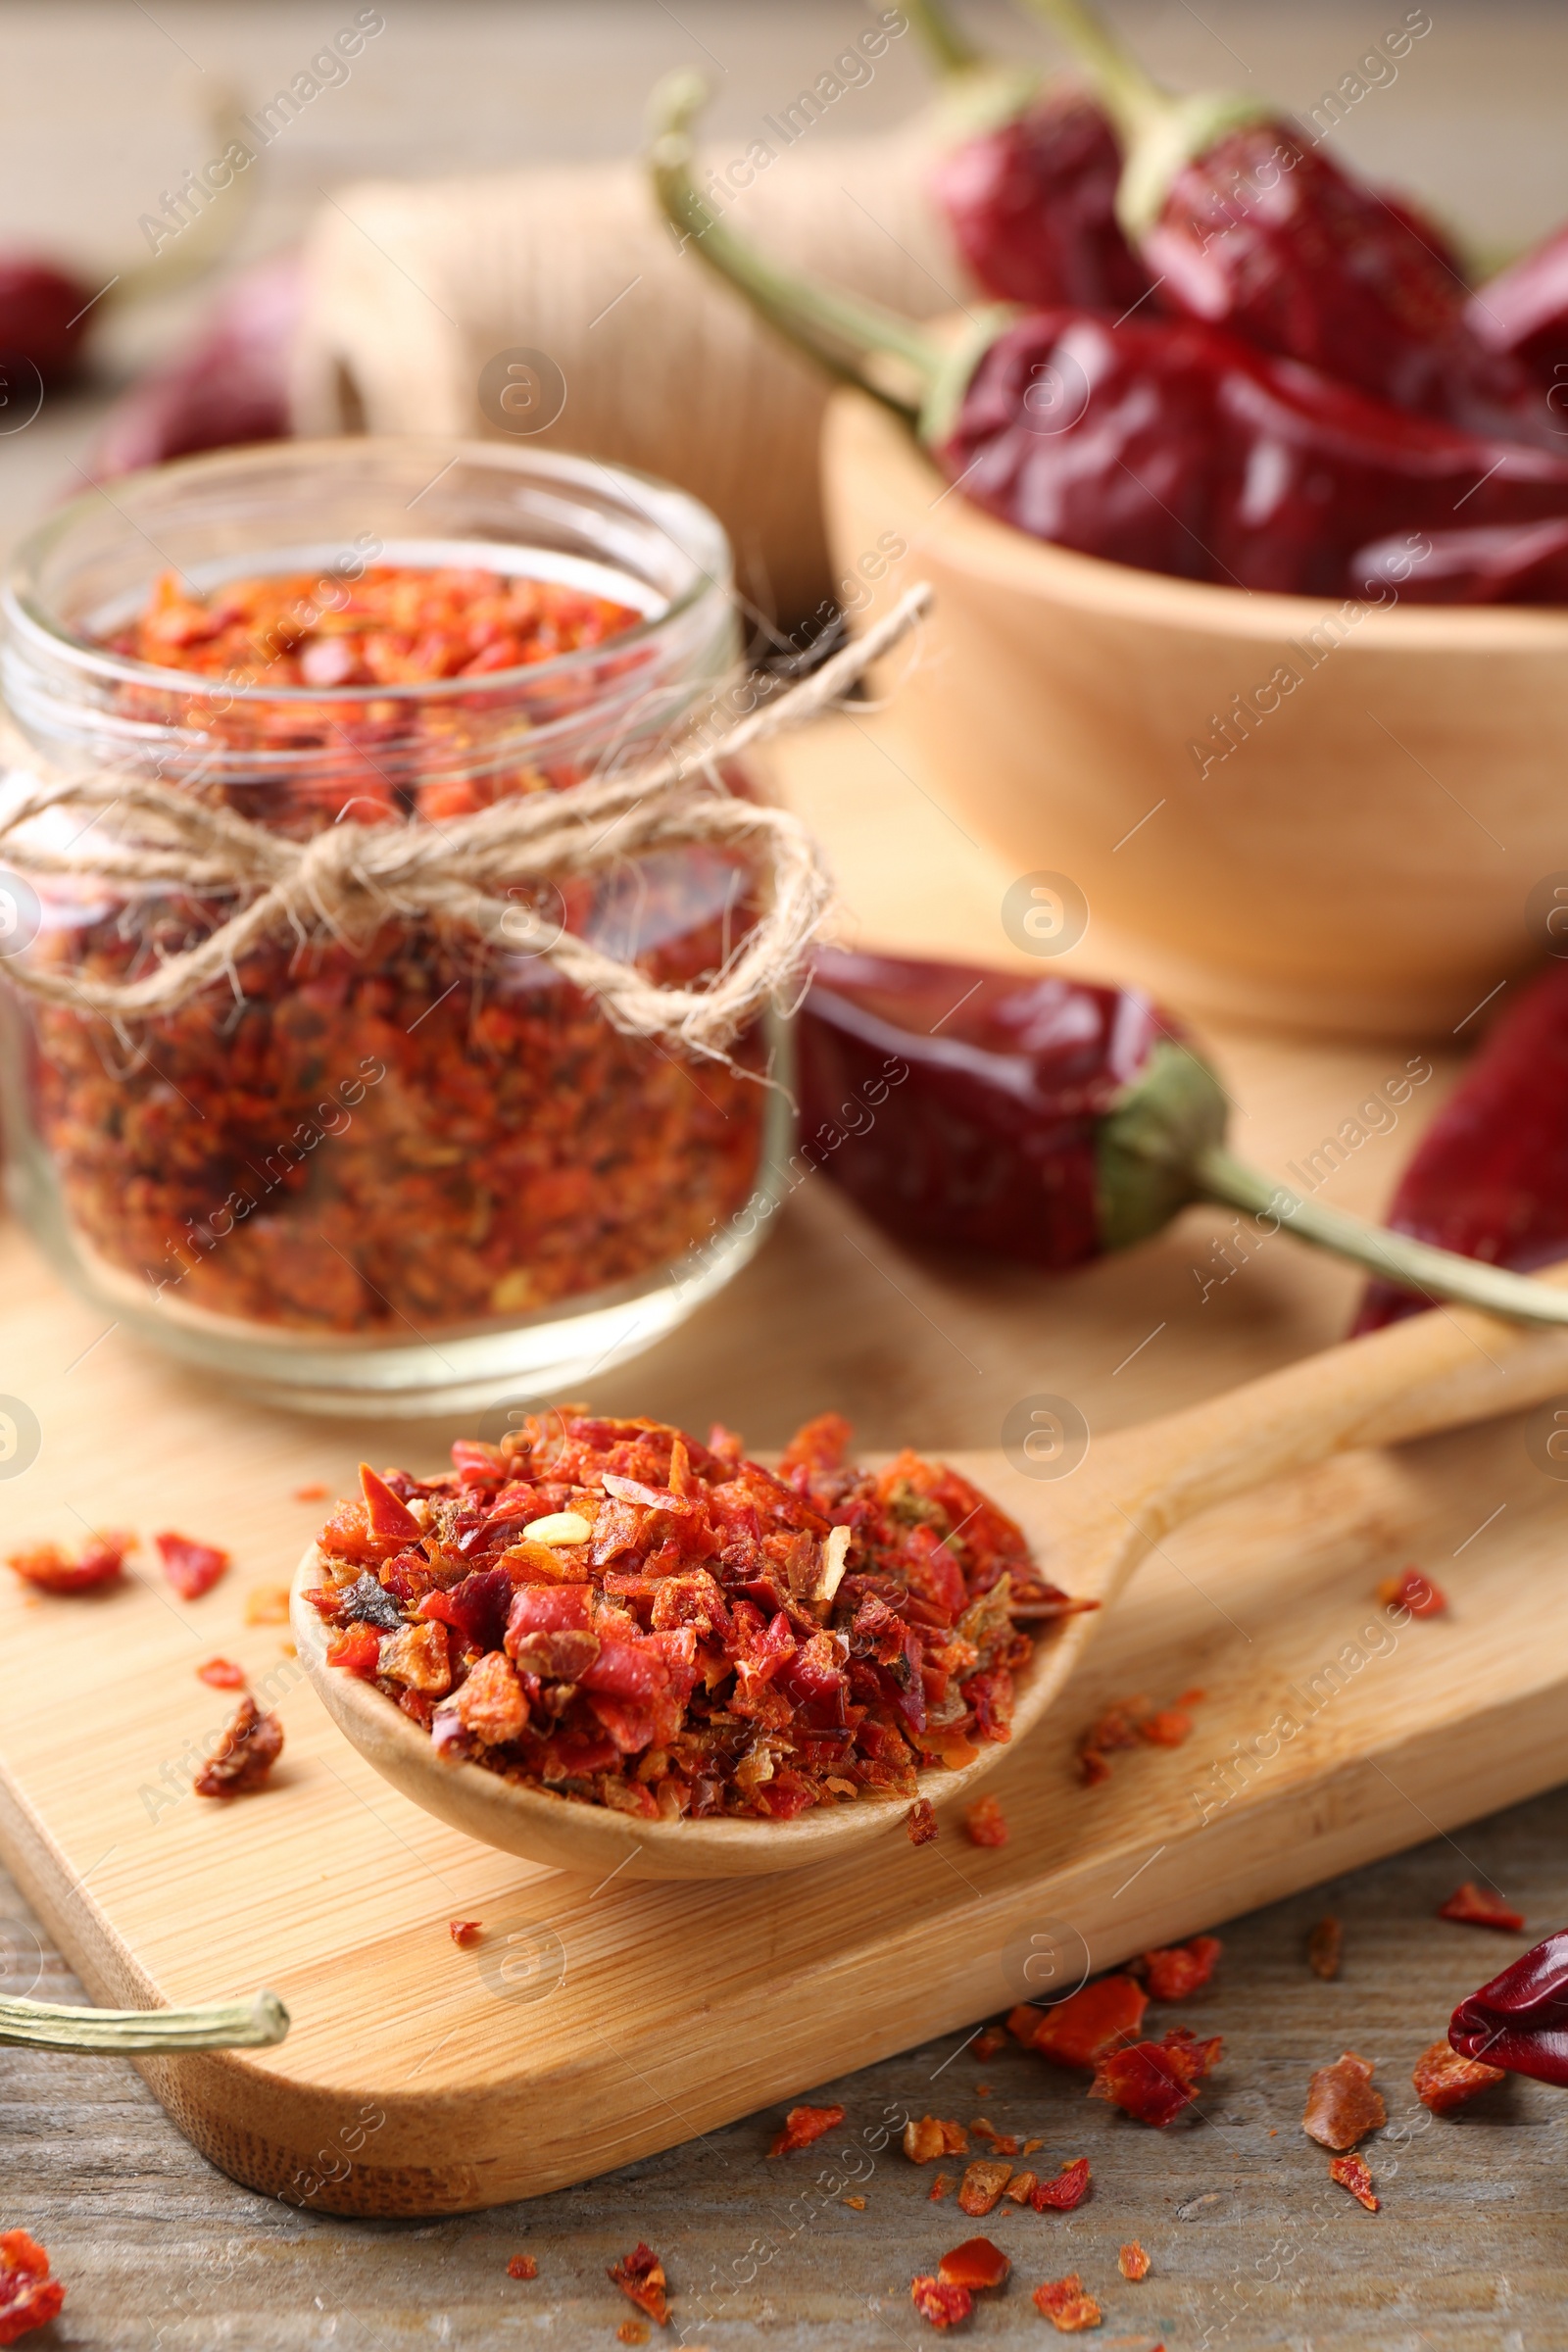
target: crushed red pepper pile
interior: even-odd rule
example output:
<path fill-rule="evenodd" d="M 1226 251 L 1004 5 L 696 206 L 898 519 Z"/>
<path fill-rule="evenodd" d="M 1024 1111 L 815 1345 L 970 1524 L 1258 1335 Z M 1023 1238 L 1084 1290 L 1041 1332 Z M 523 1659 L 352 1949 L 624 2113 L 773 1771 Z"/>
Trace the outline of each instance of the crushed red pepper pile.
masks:
<path fill-rule="evenodd" d="M 324 1568 L 313 1600 L 334 1632 L 328 1663 L 375 1683 L 430 1734 L 440 1754 L 650 1820 L 733 1814 L 788 1820 L 820 1803 L 913 1795 L 919 1768 L 970 1763 L 985 1743 L 1008 1739 L 1016 1673 L 1032 1655 L 1032 1633 L 1075 1606 L 1034 1569 L 1020 1529 L 957 1473 L 906 1450 L 876 1474 L 847 1465 L 849 1424 L 829 1413 L 804 1426 L 773 1472 L 744 1458 L 741 1440 L 717 1426 L 706 1446 L 665 1424 L 560 1407 L 494 1445 L 458 1441 L 451 1471 L 430 1479 L 362 1471 L 363 1499 L 339 1505 L 318 1539 Z"/>

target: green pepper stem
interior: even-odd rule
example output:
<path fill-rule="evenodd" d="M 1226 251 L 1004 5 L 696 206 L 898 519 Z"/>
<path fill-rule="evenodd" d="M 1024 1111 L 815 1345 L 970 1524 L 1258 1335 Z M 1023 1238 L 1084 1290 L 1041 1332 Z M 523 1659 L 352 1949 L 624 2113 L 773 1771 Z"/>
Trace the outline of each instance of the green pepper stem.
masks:
<path fill-rule="evenodd" d="M 119 2012 L 0 1997 L 0 2043 L 110 2055 L 268 2046 L 280 2042 L 290 2030 L 289 2013 L 274 1993 L 264 1990 L 250 1999 L 185 2009 Z"/>
<path fill-rule="evenodd" d="M 983 64 L 983 52 L 956 27 L 943 0 L 906 0 L 906 13 L 924 46 L 941 72 L 947 75 L 969 72 Z"/>
<path fill-rule="evenodd" d="M 1174 101 L 1119 43 L 1084 0 L 1027 0 L 1032 10 L 1054 28 L 1089 74 L 1108 113 L 1125 137 L 1130 137 L 1168 115 Z"/>
<path fill-rule="evenodd" d="M 879 357 L 893 357 L 910 368 L 921 397 L 937 381 L 944 363 L 940 345 L 913 322 L 866 299 L 820 284 L 777 266 L 718 220 L 696 185 L 690 122 L 709 93 L 699 75 L 684 71 L 664 78 L 650 102 L 651 148 L 647 162 L 655 193 L 677 237 L 731 285 L 739 289 L 781 334 L 843 380 L 857 384 L 908 417 L 918 414 L 918 400 L 903 400 L 881 383 L 867 364 Z"/>
<path fill-rule="evenodd" d="M 1568 1324 L 1568 1291 L 1389 1231 L 1301 1196 L 1233 1157 L 1227 1150 L 1213 1145 L 1195 1155 L 1192 1168 L 1197 1197 L 1275 1220 L 1301 1240 L 1358 1263 L 1381 1279 L 1422 1296 L 1473 1306 L 1507 1319 L 1544 1324 Z"/>

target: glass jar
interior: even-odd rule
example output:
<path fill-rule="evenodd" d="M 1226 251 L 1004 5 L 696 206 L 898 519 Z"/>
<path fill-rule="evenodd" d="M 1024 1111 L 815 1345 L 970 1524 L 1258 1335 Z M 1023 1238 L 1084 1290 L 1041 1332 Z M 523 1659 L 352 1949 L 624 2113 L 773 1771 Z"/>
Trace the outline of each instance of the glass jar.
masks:
<path fill-rule="evenodd" d="M 499 953 L 457 924 L 384 913 L 365 937 L 317 924 L 254 942 L 228 976 L 178 1006 L 130 1020 L 2 988 L 5 1134 L 14 1204 L 62 1272 L 116 1321 L 252 1390 L 312 1409 L 411 1414 L 540 1397 L 647 1348 L 736 1272 L 764 1229 L 790 1138 L 772 1019 L 742 1035 L 727 1065 L 624 1035 L 540 953 L 564 927 L 662 981 L 694 985 L 717 971 L 747 926 L 753 880 L 731 854 L 693 846 L 659 851 L 517 893 L 517 949 Z M 156 779 L 299 841 L 333 824 L 450 819 L 519 793 L 557 790 L 655 755 L 734 669 L 738 652 L 728 543 L 711 514 L 669 486 L 587 460 L 494 445 L 349 439 L 218 453 L 147 471 L 59 510 L 20 549 L 0 608 L 0 680 L 16 736 L 6 799 L 54 778 Z M 142 613 L 157 576 L 172 571 L 199 593 L 255 574 L 313 574 L 307 606 L 327 611 L 367 566 L 476 568 L 570 584 L 641 614 L 616 636 L 523 666 L 414 684 L 271 685 L 259 662 L 220 678 L 147 664 L 105 646 Z M 33 880 L 15 851 L 9 953 L 75 979 L 127 981 L 209 935 L 247 902 L 231 886 L 81 874 Z M 62 808 L 34 820 L 29 839 L 58 846 L 81 834 L 83 815 Z M 113 808 L 91 820 L 113 839 Z"/>

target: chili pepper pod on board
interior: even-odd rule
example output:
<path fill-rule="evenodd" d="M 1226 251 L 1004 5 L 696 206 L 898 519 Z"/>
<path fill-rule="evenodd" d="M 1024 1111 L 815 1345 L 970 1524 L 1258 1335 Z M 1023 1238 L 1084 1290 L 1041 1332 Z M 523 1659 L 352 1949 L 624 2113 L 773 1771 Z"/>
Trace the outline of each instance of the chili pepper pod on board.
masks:
<path fill-rule="evenodd" d="M 1463 2001 L 1452 2012 L 1448 2042 L 1460 2055 L 1554 2084 L 1568 2086 L 1568 1930 L 1548 1936 Z"/>
<path fill-rule="evenodd" d="M 1335 165 L 1308 131 L 1281 118 L 1255 97 L 1216 91 L 1170 96 L 1121 49 L 1084 0 L 1028 0 L 1083 64 L 1120 134 L 1127 158 L 1118 200 L 1119 218 L 1171 308 L 1236 331 L 1260 348 L 1308 364 L 1397 407 L 1439 417 L 1474 431 L 1546 443 L 1552 431 L 1535 381 L 1517 360 L 1479 341 L 1466 317 L 1467 288 L 1454 271 L 1442 233 L 1426 234 L 1407 201 L 1390 202 Z"/>
<path fill-rule="evenodd" d="M 1568 1322 L 1568 1295 L 1373 1227 L 1296 1194 L 1237 1160 L 1225 1148 L 1228 1105 L 1221 1084 L 1176 1024 L 1140 992 L 955 963 L 824 950 L 797 1024 L 803 1156 L 846 1190 L 871 1217 L 908 1244 L 973 1250 L 1062 1273 L 1153 1236 L 1193 1201 L 1223 1203 L 1425 1292 L 1533 1320 Z"/>
<path fill-rule="evenodd" d="M 931 456 L 967 498 L 1037 538 L 1140 568 L 1243 588 L 1337 597 L 1420 600 L 1426 530 L 1446 527 L 1461 501 L 1471 529 L 1568 519 L 1568 458 L 1507 441 L 1488 441 L 1432 418 L 1411 416 L 1313 369 L 1254 349 L 1227 331 L 1191 319 L 1111 320 L 1083 311 L 984 311 L 956 343 L 863 300 L 781 270 L 712 215 L 693 180 L 688 123 L 705 93 L 695 76 L 680 74 L 656 93 L 651 170 L 662 207 L 694 254 L 736 286 L 777 329 L 843 378 L 859 384 L 914 419 Z M 1442 601 L 1464 601 L 1463 547 L 1442 571 Z M 1481 601 L 1497 601 L 1486 547 L 1474 565 Z"/>
<path fill-rule="evenodd" d="M 1568 1254 L 1568 964 L 1558 962 L 1533 979 L 1492 1026 L 1459 1084 L 1426 1132 L 1396 1189 L 1387 1221 L 1391 1229 L 1467 1257 L 1527 1272 Z M 1427 1301 L 1386 1282 L 1370 1284 L 1354 1328 L 1365 1332 L 1421 1310 Z"/>
<path fill-rule="evenodd" d="M 1547 405 L 1558 431 L 1568 435 L 1568 225 L 1563 225 L 1485 283 L 1471 296 L 1466 315 L 1473 334 L 1490 350 L 1510 357 L 1525 366 L 1547 396 Z"/>
<path fill-rule="evenodd" d="M 1032 72 L 993 63 L 956 31 L 939 0 L 910 0 L 908 15 L 943 76 L 942 129 L 948 140 L 930 174 L 931 191 L 977 284 L 993 298 L 1040 307 L 1062 305 L 1120 316 L 1151 295 L 1152 278 L 1121 228 L 1115 208 L 1123 158 L 1116 134 L 1103 109 L 1080 86 L 1042 86 Z"/>

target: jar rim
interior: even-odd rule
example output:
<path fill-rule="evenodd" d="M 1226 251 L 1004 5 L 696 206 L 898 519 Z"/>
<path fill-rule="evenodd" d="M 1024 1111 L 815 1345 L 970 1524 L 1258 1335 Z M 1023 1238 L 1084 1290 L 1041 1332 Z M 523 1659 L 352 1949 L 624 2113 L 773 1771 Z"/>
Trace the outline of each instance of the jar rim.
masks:
<path fill-rule="evenodd" d="M 503 444 L 433 435 L 360 435 L 271 442 L 194 454 L 115 478 L 115 496 L 96 483 L 36 523 L 17 545 L 0 585 L 0 618 L 7 633 L 28 639 L 99 680 L 180 694 L 188 701 L 221 693 L 230 705 L 339 706 L 352 710 L 375 702 L 427 704 L 433 700 L 490 698 L 569 679 L 660 638 L 715 593 L 727 608 L 732 594 L 729 542 L 716 516 L 689 492 L 638 468 L 551 450 L 520 450 Z M 106 497 L 134 531 L 140 527 L 122 504 L 150 486 L 266 471 L 270 465 L 318 462 L 342 468 L 377 456 L 394 461 L 418 456 L 442 460 L 430 484 L 463 461 L 514 474 L 531 473 L 566 492 L 575 489 L 617 499 L 660 533 L 692 569 L 686 587 L 628 628 L 600 643 L 483 675 L 358 686 L 246 685 L 119 655 L 77 634 L 48 611 L 35 585 L 44 562 Z M 706 547 L 707 563 L 671 525 L 677 516 Z M 649 495 L 655 510 L 627 490 L 629 484 Z M 527 545 L 519 540 L 496 540 L 497 548 Z"/>

